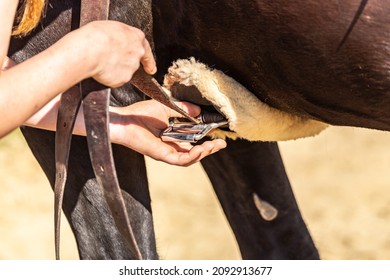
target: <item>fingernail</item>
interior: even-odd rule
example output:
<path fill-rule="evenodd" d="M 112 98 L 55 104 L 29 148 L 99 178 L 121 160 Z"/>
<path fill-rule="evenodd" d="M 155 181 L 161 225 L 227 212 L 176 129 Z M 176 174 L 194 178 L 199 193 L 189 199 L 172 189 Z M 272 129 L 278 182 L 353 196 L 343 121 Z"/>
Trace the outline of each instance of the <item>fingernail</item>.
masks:
<path fill-rule="evenodd" d="M 150 72 L 151 75 L 154 75 L 157 71 L 157 67 L 154 67 Z"/>

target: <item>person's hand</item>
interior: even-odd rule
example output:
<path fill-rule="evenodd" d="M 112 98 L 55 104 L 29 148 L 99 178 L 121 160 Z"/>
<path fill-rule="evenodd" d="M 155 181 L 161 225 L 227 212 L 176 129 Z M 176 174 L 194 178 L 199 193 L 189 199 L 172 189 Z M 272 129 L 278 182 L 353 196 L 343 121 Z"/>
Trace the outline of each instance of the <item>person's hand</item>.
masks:
<path fill-rule="evenodd" d="M 133 73 L 139 68 L 141 63 L 148 74 L 154 74 L 156 71 L 156 63 L 153 56 L 150 45 L 142 31 L 134 27 L 115 21 L 95 21 L 85 25 L 76 31 L 76 35 L 81 36 L 79 41 L 85 44 L 87 51 L 86 55 L 94 56 L 91 59 L 96 63 L 92 70 L 92 78 L 104 85 L 113 88 L 121 86 L 132 78 Z"/>
<path fill-rule="evenodd" d="M 164 142 L 160 139 L 160 135 L 164 129 L 168 127 L 168 119 L 171 117 L 181 117 L 181 115 L 158 102 L 153 100 L 150 100 L 136 103 L 127 107 L 117 108 L 111 107 L 111 137 L 113 141 L 126 146 L 156 160 L 163 161 L 170 164 L 184 166 L 188 166 L 215 152 L 226 147 L 226 142 L 221 139 L 217 139 L 205 142 L 200 145 L 193 146 L 189 143 L 182 143 Z M 192 116 L 196 116 L 200 114 L 200 108 L 190 103 L 182 102 L 176 103 Z"/>

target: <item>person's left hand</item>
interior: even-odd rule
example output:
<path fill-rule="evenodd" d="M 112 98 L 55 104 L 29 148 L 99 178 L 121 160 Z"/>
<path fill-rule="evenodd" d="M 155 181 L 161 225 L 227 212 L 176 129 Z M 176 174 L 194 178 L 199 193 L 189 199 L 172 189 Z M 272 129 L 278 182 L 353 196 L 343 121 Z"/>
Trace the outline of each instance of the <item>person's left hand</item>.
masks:
<path fill-rule="evenodd" d="M 193 146 L 189 143 L 185 143 L 163 142 L 160 137 L 161 132 L 168 127 L 168 119 L 172 117 L 181 117 L 180 114 L 156 101 L 151 100 L 136 103 L 127 107 L 111 107 L 110 111 L 111 122 L 110 120 L 111 137 L 112 141 L 126 146 L 134 150 L 150 157 L 156 160 L 163 161 L 170 164 L 184 166 L 188 166 L 215 152 L 226 147 L 226 142 L 221 139 L 206 141 L 200 145 Z M 200 108 L 194 104 L 183 102 L 176 103 L 191 115 L 195 117 L 200 114 Z"/>

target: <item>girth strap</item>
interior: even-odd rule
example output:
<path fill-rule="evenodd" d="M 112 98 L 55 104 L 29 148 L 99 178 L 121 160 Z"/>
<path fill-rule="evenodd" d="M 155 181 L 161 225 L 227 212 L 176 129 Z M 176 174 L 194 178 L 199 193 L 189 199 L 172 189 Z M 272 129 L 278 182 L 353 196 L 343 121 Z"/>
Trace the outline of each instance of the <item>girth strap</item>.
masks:
<path fill-rule="evenodd" d="M 107 20 L 109 15 L 109 8 L 110 0 L 81 0 L 81 10 L 80 23 L 80 27 L 90 22 L 100 20 Z"/>
<path fill-rule="evenodd" d="M 61 214 L 62 205 L 68 167 L 68 161 L 70 149 L 72 133 L 74 125 L 81 102 L 81 97 L 79 87 L 73 87 L 62 94 L 58 112 L 55 139 L 55 151 L 56 171 L 54 191 L 55 196 L 54 209 L 55 231 L 55 249 L 56 259 L 60 259 L 60 236 Z"/>
<path fill-rule="evenodd" d="M 109 118 L 108 114 L 110 90 L 92 79 L 88 79 L 80 83 L 80 91 L 73 88 L 64 93 L 61 99 L 59 110 L 57 123 L 56 144 L 56 178 L 54 190 L 55 194 L 55 241 L 56 259 L 60 259 L 60 221 L 63 197 L 67 173 L 68 160 L 73 127 L 82 98 L 83 107 L 87 136 L 88 147 L 93 168 L 97 181 L 102 187 L 108 205 L 112 213 L 116 226 L 127 242 L 129 247 L 133 252 L 136 259 L 143 259 L 137 244 L 130 222 L 116 174 L 111 145 L 109 137 Z M 81 0 L 81 13 L 80 26 L 94 20 L 108 20 L 109 0 Z"/>

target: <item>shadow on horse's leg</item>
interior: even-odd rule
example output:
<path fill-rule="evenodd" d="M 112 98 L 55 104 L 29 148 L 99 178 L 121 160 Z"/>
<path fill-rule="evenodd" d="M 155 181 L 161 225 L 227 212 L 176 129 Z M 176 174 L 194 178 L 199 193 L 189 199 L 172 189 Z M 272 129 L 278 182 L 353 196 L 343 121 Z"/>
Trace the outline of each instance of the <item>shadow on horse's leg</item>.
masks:
<path fill-rule="evenodd" d="M 85 137 L 73 136 L 69 162 L 68 178 L 65 191 L 63 206 L 63 210 L 69 222 L 76 239 L 79 254 L 81 259 L 134 259 L 133 253 L 126 247 L 126 242 L 117 229 L 103 195 L 102 189 L 97 183 L 90 163 L 87 145 Z M 113 150 L 119 182 L 123 190 L 123 194 L 133 229 L 142 254 L 144 259 L 157 259 L 157 255 L 146 172 L 143 156 L 122 146 L 113 145 Z M 30 147 L 53 187 L 55 178 L 54 143 L 54 132 L 25 127 L 21 129 Z"/>
<path fill-rule="evenodd" d="M 243 259 L 318 259 L 319 255 L 299 211 L 276 143 L 256 142 L 250 142 L 242 140 L 228 141 L 227 148 L 202 160 L 202 164 L 209 177 L 237 240 Z M 260 216 L 253 199 L 254 192 L 262 199 L 268 202 L 278 210 L 278 216 L 273 221 L 266 221 Z"/>

